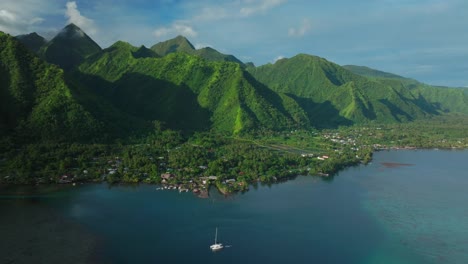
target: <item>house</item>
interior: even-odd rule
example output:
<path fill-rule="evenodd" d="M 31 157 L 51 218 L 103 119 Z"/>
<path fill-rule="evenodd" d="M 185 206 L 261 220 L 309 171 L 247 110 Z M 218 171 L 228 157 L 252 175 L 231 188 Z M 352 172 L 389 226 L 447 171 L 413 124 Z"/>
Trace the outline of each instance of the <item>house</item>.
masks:
<path fill-rule="evenodd" d="M 64 175 L 60 177 L 59 182 L 59 183 L 63 184 L 66 183 L 70 183 L 72 182 L 71 178 L 67 175 Z"/>
<path fill-rule="evenodd" d="M 164 179 L 166 179 L 167 180 L 175 177 L 175 175 L 170 173 L 163 173 L 162 175 L 161 173 L 161 178 Z"/>
<path fill-rule="evenodd" d="M 228 183 L 237 181 L 234 179 L 227 179 L 225 182 Z"/>
<path fill-rule="evenodd" d="M 208 176 L 208 179 L 211 180 L 217 180 L 217 176 Z"/>
<path fill-rule="evenodd" d="M 199 166 L 199 168 L 203 170 L 209 169 L 208 168 L 208 167 L 203 165 Z"/>

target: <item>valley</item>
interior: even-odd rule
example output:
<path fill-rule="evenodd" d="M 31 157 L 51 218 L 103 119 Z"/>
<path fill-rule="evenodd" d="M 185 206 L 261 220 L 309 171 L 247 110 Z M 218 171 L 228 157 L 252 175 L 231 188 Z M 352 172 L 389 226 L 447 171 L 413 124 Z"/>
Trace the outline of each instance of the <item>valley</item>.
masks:
<path fill-rule="evenodd" d="M 466 129 L 468 125 L 468 90 L 463 88 L 436 87 L 396 75 L 360 66 L 340 66 L 323 58 L 302 54 L 257 67 L 251 63 L 244 63 L 232 55 L 223 54 L 211 48 L 196 49 L 183 35 L 151 46 L 135 47 L 123 40 L 103 49 L 75 24 L 69 24 L 49 42 L 35 33 L 15 37 L 0 33 L 0 54 L 1 105 L 0 112 L 0 183 L 21 184 L 104 182 L 113 183 L 154 183 L 200 191 L 214 185 L 224 193 L 245 191 L 252 182 L 271 183 L 299 175 L 313 175 L 329 178 L 345 167 L 370 162 L 374 151 L 393 148 L 466 148 L 468 144 Z"/>

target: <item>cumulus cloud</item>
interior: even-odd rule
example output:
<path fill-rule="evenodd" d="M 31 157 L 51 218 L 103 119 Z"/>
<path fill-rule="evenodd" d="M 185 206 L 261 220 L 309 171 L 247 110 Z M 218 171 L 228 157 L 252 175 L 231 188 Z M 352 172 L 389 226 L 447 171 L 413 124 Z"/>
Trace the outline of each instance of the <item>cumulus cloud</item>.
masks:
<path fill-rule="evenodd" d="M 5 0 L 6 2 L 2 1 L 2 5 L 4 3 L 5 8 L 0 8 L 0 30 L 13 35 L 28 33 L 32 27 L 41 23 L 45 20 L 37 15 L 41 12 L 36 12 L 32 9 L 27 6 L 28 3 L 23 2 L 19 3 L 9 0 Z M 29 4 L 34 4 L 34 2 L 29 1 Z"/>
<path fill-rule="evenodd" d="M 198 34 L 193 28 L 185 23 L 180 21 L 177 21 L 168 27 L 161 27 L 157 29 L 153 32 L 156 37 L 159 38 L 170 36 L 183 35 L 181 36 L 190 37 L 196 37 Z"/>
<path fill-rule="evenodd" d="M 75 1 L 71 1 L 73 2 L 67 2 L 66 5 L 66 10 L 65 15 L 68 19 L 68 24 L 73 23 L 82 29 L 86 32 L 91 35 L 93 35 L 97 33 L 97 29 L 96 28 L 93 20 L 86 17 L 82 15 L 81 14 Z"/>
<path fill-rule="evenodd" d="M 288 33 L 289 36 L 294 37 L 301 37 L 307 34 L 311 29 L 311 24 L 309 20 L 308 19 L 304 19 L 301 24 L 301 25 L 297 27 L 293 27 L 289 28 Z"/>
<path fill-rule="evenodd" d="M 2 21 L 4 23 L 11 23 L 16 21 L 16 15 L 11 12 L 7 10 L 2 9 L 1 11 L 0 9 L 0 21 Z"/>
<path fill-rule="evenodd" d="M 266 11 L 283 3 L 287 1 L 285 0 L 249 0 L 245 1 L 248 5 L 240 9 L 240 14 L 243 16 L 250 16 L 255 14 L 258 13 L 266 12 Z"/>

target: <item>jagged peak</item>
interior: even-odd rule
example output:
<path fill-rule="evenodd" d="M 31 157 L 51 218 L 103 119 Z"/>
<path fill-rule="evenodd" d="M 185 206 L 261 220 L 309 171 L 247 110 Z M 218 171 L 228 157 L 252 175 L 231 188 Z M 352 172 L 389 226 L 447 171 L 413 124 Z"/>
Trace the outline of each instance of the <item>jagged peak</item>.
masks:
<path fill-rule="evenodd" d="M 71 30 L 81 30 L 81 28 L 75 24 L 74 23 L 70 23 L 64 27 L 64 29 Z"/>
<path fill-rule="evenodd" d="M 172 39 L 173 40 L 182 41 L 187 43 L 191 45 L 192 46 L 193 46 L 191 42 L 184 36 L 183 35 L 179 35 Z"/>
<path fill-rule="evenodd" d="M 134 46 L 129 43 L 124 41 L 119 40 L 117 41 L 109 47 L 128 47 L 135 48 Z"/>
<path fill-rule="evenodd" d="M 192 43 L 186 38 L 181 35 L 179 35 L 174 38 L 164 41 L 158 43 L 152 46 L 151 49 L 156 51 L 158 49 L 163 49 L 165 54 L 161 54 L 161 55 L 165 55 L 168 53 L 176 51 L 179 47 L 185 50 L 194 51 L 196 50 Z"/>
<path fill-rule="evenodd" d="M 42 36 L 35 32 L 30 32 L 32 33 L 18 35 L 16 36 L 17 38 L 26 37 L 38 37 L 43 38 Z"/>

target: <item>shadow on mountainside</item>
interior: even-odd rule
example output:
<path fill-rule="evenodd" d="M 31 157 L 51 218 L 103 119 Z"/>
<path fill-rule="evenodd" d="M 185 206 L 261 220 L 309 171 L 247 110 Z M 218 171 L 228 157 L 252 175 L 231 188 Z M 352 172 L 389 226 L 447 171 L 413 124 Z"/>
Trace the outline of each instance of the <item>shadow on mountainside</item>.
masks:
<path fill-rule="evenodd" d="M 120 136 L 125 135 L 130 135 L 153 128 L 150 122 L 157 120 L 164 122 L 168 128 L 180 130 L 187 132 L 206 130 L 211 126 L 210 112 L 199 105 L 197 99 L 197 95 L 184 85 L 178 85 L 149 76 L 136 73 L 129 73 L 122 76 L 118 81 L 111 82 L 97 76 L 74 71 L 70 79 L 74 88 L 74 94 L 83 105 L 109 128 L 111 134 Z"/>
<path fill-rule="evenodd" d="M 315 103 L 312 99 L 301 97 L 288 93 L 286 95 L 292 98 L 303 108 L 307 115 L 312 125 L 318 128 L 337 128 L 340 126 L 346 126 L 353 125 L 354 122 L 340 115 L 338 109 L 332 105 L 331 101 L 325 101 L 321 103 Z"/>

